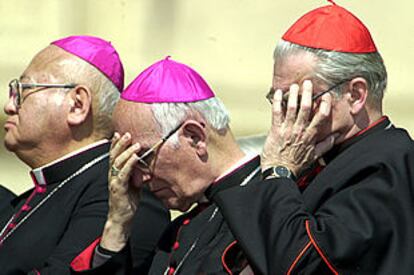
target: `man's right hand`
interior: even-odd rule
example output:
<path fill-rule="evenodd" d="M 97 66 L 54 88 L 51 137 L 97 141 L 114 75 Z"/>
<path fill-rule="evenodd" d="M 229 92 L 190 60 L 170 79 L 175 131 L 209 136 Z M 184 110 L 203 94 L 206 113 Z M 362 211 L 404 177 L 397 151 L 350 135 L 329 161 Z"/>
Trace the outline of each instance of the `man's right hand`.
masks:
<path fill-rule="evenodd" d="M 108 173 L 109 191 L 109 210 L 100 245 L 105 249 L 116 252 L 121 250 L 125 245 L 130 235 L 130 231 L 133 217 L 138 206 L 142 182 L 134 182 L 134 184 L 130 184 L 131 176 L 138 159 L 137 153 L 140 151 L 141 147 L 138 143 L 131 145 L 131 134 L 125 133 L 122 137 L 117 133 L 115 133 L 112 142 L 110 153 L 110 169 Z M 141 180 L 134 177 L 134 181 Z"/>

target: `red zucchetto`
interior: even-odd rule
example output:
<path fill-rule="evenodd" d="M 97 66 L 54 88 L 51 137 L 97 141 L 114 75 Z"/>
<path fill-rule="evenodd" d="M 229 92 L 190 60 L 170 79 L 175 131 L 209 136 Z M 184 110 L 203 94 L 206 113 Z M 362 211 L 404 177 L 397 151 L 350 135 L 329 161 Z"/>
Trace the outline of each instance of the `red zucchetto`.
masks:
<path fill-rule="evenodd" d="M 332 5 L 324 6 L 311 11 L 303 16 L 293 24 L 283 36 L 283 40 L 306 47 L 340 52 L 353 53 L 366 53 L 377 52 L 377 49 L 369 31 L 365 25 L 355 16 L 345 9 L 337 5 L 331 0 Z"/>

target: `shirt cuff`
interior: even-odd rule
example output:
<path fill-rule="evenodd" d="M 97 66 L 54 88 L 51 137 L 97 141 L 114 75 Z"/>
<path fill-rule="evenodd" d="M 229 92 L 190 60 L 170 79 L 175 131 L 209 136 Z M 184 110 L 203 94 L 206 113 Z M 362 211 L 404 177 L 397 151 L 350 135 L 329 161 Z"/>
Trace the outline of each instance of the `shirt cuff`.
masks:
<path fill-rule="evenodd" d="M 93 258 L 92 263 L 92 268 L 98 267 L 102 265 L 108 260 L 114 256 L 117 253 L 103 248 L 99 245 L 97 245 L 95 249 Z"/>

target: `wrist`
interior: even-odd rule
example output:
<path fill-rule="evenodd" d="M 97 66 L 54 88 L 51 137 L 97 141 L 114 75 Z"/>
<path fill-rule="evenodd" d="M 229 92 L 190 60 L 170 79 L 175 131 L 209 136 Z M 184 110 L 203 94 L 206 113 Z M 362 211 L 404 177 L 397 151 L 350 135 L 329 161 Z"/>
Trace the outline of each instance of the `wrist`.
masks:
<path fill-rule="evenodd" d="M 129 238 L 130 234 L 130 225 L 122 225 L 118 223 L 112 222 L 109 218 L 104 227 L 103 233 L 100 244 L 101 247 L 107 250 L 117 252 L 121 250 L 126 244 Z"/>
<path fill-rule="evenodd" d="M 293 171 L 286 166 L 280 165 L 276 165 L 274 166 L 266 166 L 268 167 L 262 169 L 262 177 L 264 180 L 274 178 L 281 178 L 290 179 L 294 181 L 296 181 L 296 177 Z"/>

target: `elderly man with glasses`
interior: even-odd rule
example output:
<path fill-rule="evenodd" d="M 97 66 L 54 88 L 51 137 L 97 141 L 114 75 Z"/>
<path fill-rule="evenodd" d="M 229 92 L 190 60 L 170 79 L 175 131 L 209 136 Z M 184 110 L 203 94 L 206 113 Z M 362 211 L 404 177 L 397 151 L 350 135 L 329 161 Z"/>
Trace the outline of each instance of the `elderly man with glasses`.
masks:
<path fill-rule="evenodd" d="M 7 202 L 2 202 L 0 210 L 0 274 L 69 274 L 69 262 L 89 243 L 97 238 L 103 227 L 107 215 L 108 205 L 107 174 L 109 159 L 110 139 L 113 133 L 111 114 L 122 90 L 124 73 L 122 64 L 117 53 L 110 43 L 99 38 L 88 36 L 71 36 L 54 42 L 36 55 L 19 79 L 12 80 L 9 85 L 9 100 L 4 107 L 7 117 L 4 142 L 6 147 L 31 168 L 30 175 L 34 183 L 34 188 Z M 132 253 L 139 251 L 140 255 L 133 260 L 140 262 L 141 257 L 145 258 L 147 251 L 151 252 L 160 232 L 169 221 L 168 213 L 156 200 L 144 195 L 143 206 L 134 223 L 144 240 L 134 239 L 131 244 Z M 149 221 L 154 223 L 150 226 L 145 224 Z"/>
<path fill-rule="evenodd" d="M 272 105 L 272 126 L 264 146 L 261 162 L 263 181 L 259 184 L 249 184 L 243 188 L 220 191 L 212 199 L 219 207 L 241 247 L 249 247 L 247 258 L 256 274 L 413 274 L 414 266 L 414 145 L 407 131 L 395 127 L 383 113 L 381 104 L 388 79 L 384 63 L 367 28 L 350 12 L 333 3 L 312 11 L 300 18 L 285 34 L 275 49 L 275 58 L 272 88 L 268 96 Z"/>
<path fill-rule="evenodd" d="M 199 206 L 177 220 L 164 235 L 155 256 L 149 274 L 410 274 L 414 269 L 414 190 L 414 145 L 406 130 L 396 128 L 382 112 L 382 100 L 387 81 L 385 66 L 366 27 L 350 12 L 333 3 L 312 11 L 299 19 L 287 32 L 276 48 L 274 71 L 270 100 L 272 104 L 272 125 L 264 146 L 260 161 L 254 158 L 246 163 L 232 140 L 226 143 L 226 134 L 221 127 L 209 128 L 222 118 L 217 113 L 209 123 L 204 115 L 183 103 L 183 110 L 168 102 L 179 102 L 182 96 L 176 93 L 169 94 L 173 83 L 180 83 L 175 77 L 173 82 L 155 69 L 153 75 L 145 71 L 123 97 L 115 113 L 116 127 L 122 133 L 130 131 L 132 135 L 116 136 L 111 150 L 113 172 L 110 180 L 114 198 L 125 196 L 123 200 L 115 200 L 99 246 L 112 251 L 122 251 L 102 265 L 98 265 L 82 274 L 145 274 L 127 268 L 127 260 L 124 247 L 128 236 L 127 219 L 123 218 L 135 204 L 128 203 L 127 194 L 134 194 L 142 184 L 148 184 L 153 192 L 170 207 L 185 210 L 197 200 Z M 77 272 L 90 268 L 90 259 L 101 257 L 91 252 L 98 243 L 95 243 L 75 260 L 72 265 Z M 163 91 L 172 96 L 157 104 L 159 83 L 167 82 Z M 230 164 L 237 170 L 228 173 Z M 186 87 L 198 87 L 191 81 Z"/>
<path fill-rule="evenodd" d="M 121 95 L 121 99 L 117 104 L 113 117 L 115 129 L 120 133 L 115 135 L 111 151 L 110 200 L 110 209 L 102 238 L 94 243 L 75 259 L 72 264 L 74 271 L 83 274 L 220 274 L 227 272 L 239 273 L 247 265 L 241 253 L 239 262 L 234 263 L 233 258 L 238 255 L 232 253 L 235 240 L 219 208 L 209 199 L 217 192 L 260 179 L 260 160 L 257 154 L 245 154 L 239 147 L 229 127 L 229 116 L 223 105 L 200 75 L 188 66 L 174 61 L 168 57 L 149 67 L 138 76 Z M 133 268 L 129 265 L 127 240 L 136 234 L 129 231 L 129 223 L 135 209 L 141 207 L 139 192 L 143 185 L 148 186 L 150 190 L 170 208 L 185 211 L 195 207 L 172 222 L 161 238 L 153 258 L 149 258 L 147 266 Z"/>

